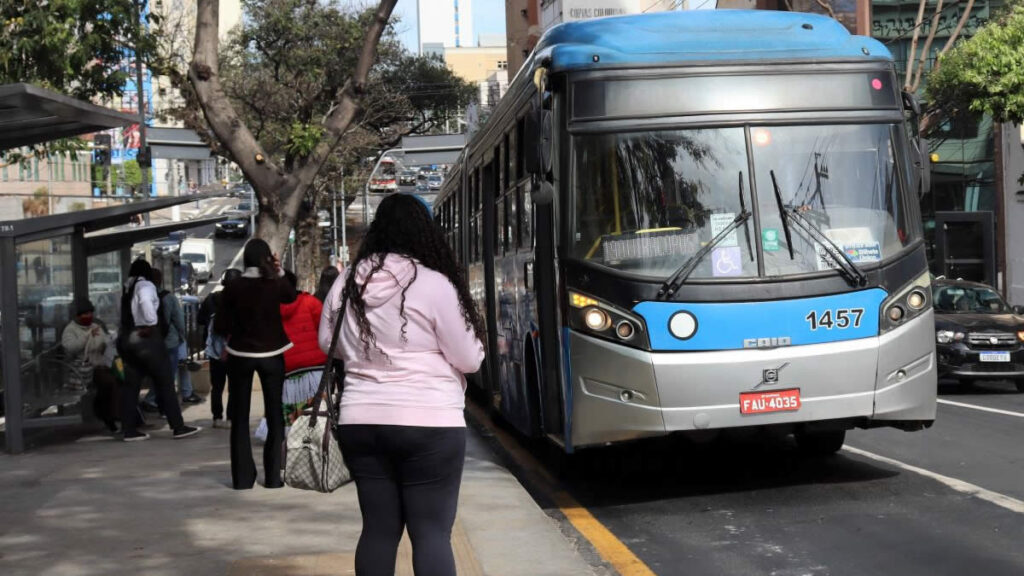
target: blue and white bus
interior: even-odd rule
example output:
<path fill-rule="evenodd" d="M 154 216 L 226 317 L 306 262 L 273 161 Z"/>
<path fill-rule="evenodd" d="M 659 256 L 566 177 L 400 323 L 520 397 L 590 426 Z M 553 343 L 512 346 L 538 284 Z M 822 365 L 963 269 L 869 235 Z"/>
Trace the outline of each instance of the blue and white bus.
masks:
<path fill-rule="evenodd" d="M 877 40 L 850 35 L 837 21 L 809 14 L 766 11 L 699 11 L 635 15 L 562 24 L 547 31 L 484 126 L 472 137 L 435 202 L 438 220 L 469 275 L 472 291 L 487 320 L 487 361 L 475 381 L 509 422 L 526 434 L 547 436 L 567 450 L 672 433 L 745 427 L 775 427 L 794 434 L 799 447 L 823 455 L 840 449 L 848 429 L 889 426 L 914 431 L 930 426 L 935 417 L 936 363 L 930 284 L 917 200 L 927 175 L 920 147 L 910 126 L 917 104 L 900 92 L 891 55 Z"/>

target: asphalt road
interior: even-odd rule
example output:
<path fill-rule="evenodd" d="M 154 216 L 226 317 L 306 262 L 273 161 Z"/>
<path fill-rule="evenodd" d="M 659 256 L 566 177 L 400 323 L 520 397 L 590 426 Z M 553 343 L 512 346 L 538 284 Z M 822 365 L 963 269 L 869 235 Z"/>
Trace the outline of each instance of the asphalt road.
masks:
<path fill-rule="evenodd" d="M 654 573 L 662 575 L 964 575 L 1021 575 L 1024 571 L 1024 399 L 1010 383 L 990 383 L 964 391 L 952 384 L 941 384 L 937 423 L 932 429 L 913 433 L 884 429 L 849 432 L 846 450 L 828 459 L 810 459 L 798 455 L 791 438 L 729 435 L 703 442 L 674 438 L 579 452 L 569 458 L 541 443 L 518 439 L 518 448 L 526 447 L 559 482 L 557 489 L 567 491 Z M 534 490 L 539 501 L 560 516 L 541 491 Z"/>

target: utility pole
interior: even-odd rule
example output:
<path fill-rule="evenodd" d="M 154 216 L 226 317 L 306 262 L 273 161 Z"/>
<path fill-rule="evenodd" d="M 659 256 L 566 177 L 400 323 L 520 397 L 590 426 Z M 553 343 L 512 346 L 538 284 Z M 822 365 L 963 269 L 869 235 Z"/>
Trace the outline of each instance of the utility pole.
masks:
<path fill-rule="evenodd" d="M 148 173 L 150 162 L 146 141 L 146 119 L 145 98 L 143 82 L 143 63 L 138 48 L 138 42 L 136 42 L 135 51 L 136 73 L 136 84 L 138 100 L 139 124 L 139 146 L 137 158 L 141 173 L 141 187 L 144 198 L 149 198 L 149 180 Z M 137 39 L 142 36 L 142 9 L 144 0 L 137 0 L 135 5 L 137 9 L 136 15 L 137 19 L 136 23 L 138 32 Z M 144 216 L 146 225 L 150 225 L 150 215 L 147 211 Z"/>
<path fill-rule="evenodd" d="M 341 188 L 342 199 L 341 218 L 341 241 L 345 251 L 339 253 L 341 257 L 342 264 L 343 266 L 347 265 L 348 257 L 348 246 L 346 236 L 347 221 L 345 197 L 345 186 L 344 173 L 342 169 Z"/>

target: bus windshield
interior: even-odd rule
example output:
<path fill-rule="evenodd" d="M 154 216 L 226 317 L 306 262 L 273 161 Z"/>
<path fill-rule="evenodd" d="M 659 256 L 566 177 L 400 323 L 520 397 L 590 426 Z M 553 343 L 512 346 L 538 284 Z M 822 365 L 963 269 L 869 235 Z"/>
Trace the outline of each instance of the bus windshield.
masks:
<path fill-rule="evenodd" d="M 743 209 L 752 210 L 744 128 L 708 129 L 577 136 L 575 144 L 575 234 L 573 255 L 620 270 L 658 277 L 668 276 L 734 220 Z M 757 265 L 752 253 L 753 223 L 731 232 L 690 274 L 690 278 L 757 276 Z"/>
<path fill-rule="evenodd" d="M 771 177 L 774 172 L 785 210 L 796 210 L 845 252 L 856 266 L 868 264 L 893 256 L 912 240 L 913 226 L 909 226 L 890 125 L 862 125 L 720 128 L 577 136 L 574 142 L 575 231 L 573 256 L 616 269 L 657 278 L 669 276 L 742 213 L 753 208 L 746 142 L 751 142 L 760 228 L 751 218 L 716 245 L 689 274 L 690 279 L 725 279 L 758 276 L 758 243 L 764 256 L 766 276 L 820 272 L 835 268 L 838 264 L 825 254 L 823 246 L 797 227 L 783 227 Z"/>

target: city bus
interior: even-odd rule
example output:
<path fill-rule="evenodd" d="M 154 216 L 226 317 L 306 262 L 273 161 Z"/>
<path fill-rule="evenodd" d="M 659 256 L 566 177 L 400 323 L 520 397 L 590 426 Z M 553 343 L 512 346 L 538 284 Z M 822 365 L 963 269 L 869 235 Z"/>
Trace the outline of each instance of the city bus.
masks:
<path fill-rule="evenodd" d="M 919 111 L 913 98 L 901 92 L 890 53 L 876 40 L 851 35 L 835 20 L 810 14 L 768 11 L 695 11 L 635 15 L 566 23 L 547 30 L 485 125 L 474 134 L 448 176 L 435 204 L 436 218 L 466 272 L 473 296 L 486 318 L 486 362 L 471 380 L 507 421 L 526 435 L 548 437 L 567 451 L 663 435 L 749 428 L 792 434 L 800 450 L 824 456 L 840 449 L 850 428 L 893 427 L 913 432 L 931 426 L 936 408 L 935 337 L 929 276 L 917 199 L 927 182 L 926 155 L 911 125 Z"/>

